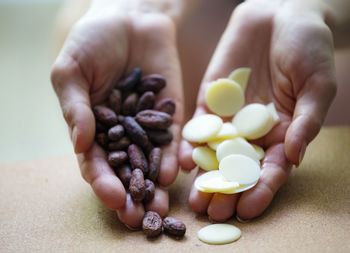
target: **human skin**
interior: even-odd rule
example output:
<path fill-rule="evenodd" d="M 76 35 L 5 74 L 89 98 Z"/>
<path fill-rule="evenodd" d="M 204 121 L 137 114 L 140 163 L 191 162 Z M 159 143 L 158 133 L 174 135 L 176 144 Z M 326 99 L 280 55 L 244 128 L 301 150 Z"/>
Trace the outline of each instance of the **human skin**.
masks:
<path fill-rule="evenodd" d="M 246 103 L 256 102 L 266 104 L 274 101 L 282 122 L 266 136 L 255 142 L 266 149 L 266 155 L 262 163 L 262 175 L 256 187 L 242 194 L 226 195 L 217 193 L 213 194 L 199 192 L 193 186 L 189 198 L 190 207 L 196 212 L 208 214 L 211 219 L 217 221 L 224 221 L 235 214 L 242 220 L 252 219 L 262 214 L 271 202 L 277 191 L 287 180 L 293 165 L 298 166 L 302 160 L 307 146 L 319 132 L 330 105 L 336 93 L 336 84 L 333 54 L 334 48 L 332 29 L 337 31 L 344 27 L 342 20 L 347 20 L 330 6 L 318 1 L 262 1 L 250 0 L 242 4 L 235 9 L 204 76 L 199 92 L 195 116 L 209 112 L 204 100 L 204 91 L 209 86 L 211 81 L 227 76 L 234 69 L 240 67 L 252 67 L 252 74 L 246 92 Z M 179 155 L 181 167 L 186 170 L 192 170 L 195 166 L 191 158 L 192 147 L 188 142 L 182 141 Z M 334 37 L 338 41 L 343 43 L 343 39 L 336 32 Z"/>

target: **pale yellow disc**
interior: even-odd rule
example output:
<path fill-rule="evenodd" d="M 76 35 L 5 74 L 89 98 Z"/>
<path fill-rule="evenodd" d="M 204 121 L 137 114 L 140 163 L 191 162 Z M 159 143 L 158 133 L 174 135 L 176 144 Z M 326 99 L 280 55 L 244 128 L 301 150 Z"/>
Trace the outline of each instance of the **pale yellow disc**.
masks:
<path fill-rule="evenodd" d="M 216 157 L 216 153 L 211 149 L 207 147 L 195 147 L 192 153 L 192 158 L 196 165 L 197 165 L 202 169 L 207 171 L 211 170 L 218 169 L 218 165 L 219 165 L 218 161 Z"/>
<path fill-rule="evenodd" d="M 280 119 L 275 106 L 274 103 L 268 103 L 270 104 L 266 105 L 266 107 L 270 113 L 274 121 L 274 123 L 276 123 L 280 122 Z"/>
<path fill-rule="evenodd" d="M 233 124 L 236 128 L 240 135 L 248 139 L 256 139 L 261 137 L 267 134 L 273 127 L 277 123 L 275 123 L 271 114 L 265 105 L 256 103 L 254 104 L 250 104 L 241 109 L 235 116 L 233 119 Z"/>
<path fill-rule="evenodd" d="M 248 83 L 251 72 L 251 68 L 241 67 L 243 68 L 238 68 L 232 71 L 228 78 L 238 83 L 241 87 L 244 92 L 246 88 Z"/>
<path fill-rule="evenodd" d="M 238 137 L 238 133 L 236 129 L 232 123 L 230 122 L 224 122 L 220 130 L 216 136 L 214 138 L 218 140 L 230 139 L 236 137 Z"/>
<path fill-rule="evenodd" d="M 220 175 L 221 176 L 205 179 L 207 180 L 200 180 L 198 183 L 198 185 L 203 192 L 212 193 L 219 192 L 223 192 L 234 191 L 234 190 L 239 188 L 240 185 L 239 184 L 235 182 L 231 182 L 226 180 Z"/>
<path fill-rule="evenodd" d="M 265 154 L 265 152 L 263 148 L 257 145 L 253 144 L 252 145 L 252 146 L 257 154 L 258 159 L 261 160 L 264 158 Z"/>
<path fill-rule="evenodd" d="M 206 103 L 209 109 L 216 114 L 220 116 L 231 116 L 235 114 L 244 104 L 244 94 L 242 89 L 239 84 L 229 79 L 219 79 L 216 81 L 212 82 L 206 91 L 205 96 Z"/>
<path fill-rule="evenodd" d="M 182 131 L 182 135 L 184 139 L 190 142 L 203 143 L 209 141 L 214 137 L 215 137 L 220 130 L 223 124 L 223 122 L 221 118 L 216 115 L 210 114 L 204 114 L 191 119 L 191 120 L 187 122 Z"/>
<path fill-rule="evenodd" d="M 233 154 L 241 154 L 249 157 L 255 160 L 255 161 L 259 161 L 258 156 L 255 150 L 252 145 L 243 138 L 241 137 L 237 137 L 237 138 L 226 140 L 219 144 L 216 150 L 216 156 L 218 161 L 220 161 L 227 156 Z"/>
<path fill-rule="evenodd" d="M 211 141 L 207 143 L 209 147 L 215 151 L 217 150 L 217 147 L 225 140 L 219 140 L 215 141 Z"/>
<path fill-rule="evenodd" d="M 198 231 L 197 235 L 199 239 L 200 240 L 205 243 L 210 244 L 218 245 L 231 243 L 239 239 L 241 235 L 241 230 L 238 228 L 232 225 L 228 224 L 212 224 L 203 228 Z"/>

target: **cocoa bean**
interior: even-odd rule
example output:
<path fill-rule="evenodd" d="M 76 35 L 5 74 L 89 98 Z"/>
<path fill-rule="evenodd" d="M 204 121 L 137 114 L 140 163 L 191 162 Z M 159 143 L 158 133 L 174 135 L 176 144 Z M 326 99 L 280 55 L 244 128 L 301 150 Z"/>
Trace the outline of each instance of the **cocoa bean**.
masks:
<path fill-rule="evenodd" d="M 109 97 L 108 102 L 109 106 L 116 114 L 120 114 L 122 106 L 122 95 L 120 91 L 116 89 L 113 89 Z"/>
<path fill-rule="evenodd" d="M 176 105 L 173 99 L 169 98 L 164 98 L 157 102 L 155 106 L 154 105 L 154 110 L 155 110 L 167 113 L 170 115 L 173 115 L 175 113 L 176 109 Z"/>
<path fill-rule="evenodd" d="M 108 154 L 108 162 L 111 167 L 115 168 L 125 163 L 128 158 L 128 156 L 126 152 L 122 151 L 113 151 Z"/>
<path fill-rule="evenodd" d="M 146 235 L 146 236 L 150 238 L 155 237 L 161 234 L 162 230 L 162 220 L 159 214 L 155 212 L 151 211 L 149 211 L 145 213 L 142 223 L 142 227 L 143 231 Z"/>
<path fill-rule="evenodd" d="M 127 96 L 123 103 L 122 107 L 122 111 L 123 115 L 134 116 L 136 113 L 136 109 L 138 104 L 139 98 L 137 93 L 131 93 L 131 94 Z"/>
<path fill-rule="evenodd" d="M 114 111 L 107 107 L 102 105 L 97 105 L 99 106 L 94 106 L 93 110 L 94 112 L 94 114 L 97 120 L 104 124 L 108 126 L 113 126 L 117 124 L 118 123 L 117 116 Z"/>
<path fill-rule="evenodd" d="M 108 138 L 112 141 L 117 141 L 121 139 L 124 135 L 124 127 L 121 125 L 117 125 L 109 129 L 108 134 Z"/>
<path fill-rule="evenodd" d="M 128 152 L 129 160 L 130 164 L 133 169 L 137 169 L 135 168 L 141 169 L 145 176 L 148 172 L 148 165 L 147 160 L 141 148 L 138 146 L 134 144 L 131 144 L 128 148 Z"/>
<path fill-rule="evenodd" d="M 172 133 L 168 130 L 156 130 L 146 129 L 147 134 L 150 141 L 156 145 L 160 146 L 170 144 L 173 138 L 173 137 Z"/>
<path fill-rule="evenodd" d="M 149 202 L 154 198 L 155 192 L 155 186 L 153 182 L 149 179 L 145 179 L 145 196 L 143 200 L 144 203 L 148 203 Z"/>
<path fill-rule="evenodd" d="M 155 101 L 155 96 L 153 92 L 149 91 L 147 92 L 145 92 L 140 98 L 137 105 L 136 112 L 142 111 L 143 110 L 152 109 L 154 105 Z"/>
<path fill-rule="evenodd" d="M 132 176 L 130 180 L 129 188 L 130 194 L 135 201 L 141 201 L 144 199 L 145 195 L 145 184 L 143 172 L 139 169 L 137 168 L 132 171 Z"/>
<path fill-rule="evenodd" d="M 173 217 L 166 217 L 163 221 L 163 226 L 164 232 L 177 238 L 183 237 L 186 231 L 186 227 L 184 223 L 178 219 L 177 219 Z"/>
<path fill-rule="evenodd" d="M 162 152 L 160 148 L 153 148 L 150 153 L 149 155 L 148 178 L 154 182 L 155 182 L 158 176 L 160 168 L 162 156 Z"/>
<path fill-rule="evenodd" d="M 137 114 L 135 118 L 138 123 L 142 126 L 151 129 L 167 129 L 172 123 L 172 118 L 169 114 L 162 112 L 161 112 L 154 110 L 145 110 L 138 113 Z"/>
<path fill-rule="evenodd" d="M 157 74 L 151 74 L 142 78 L 141 82 L 137 86 L 136 88 L 139 93 L 143 93 L 147 91 L 151 91 L 155 93 L 157 93 L 166 86 L 166 82 L 165 78 L 161 75 Z"/>
<path fill-rule="evenodd" d="M 128 75 L 118 82 L 117 86 L 120 90 L 124 92 L 126 91 L 130 91 L 140 82 L 142 74 L 142 70 L 139 68 L 134 68 Z"/>
<path fill-rule="evenodd" d="M 128 189 L 129 188 L 130 180 L 132 176 L 132 172 L 131 168 L 129 164 L 124 164 L 122 165 L 116 169 L 116 174 L 117 176 L 123 184 L 126 189 Z"/>
<path fill-rule="evenodd" d="M 102 148 L 106 149 L 108 146 L 109 141 L 108 138 L 107 134 L 103 133 L 98 133 L 96 136 L 96 141 Z"/>
<path fill-rule="evenodd" d="M 127 137 L 125 136 L 123 137 L 119 140 L 115 142 L 110 142 L 108 145 L 108 149 L 112 151 L 125 150 L 126 150 L 131 143 L 130 139 Z"/>
<path fill-rule="evenodd" d="M 98 121 L 96 121 L 95 124 L 96 129 L 96 133 L 106 133 L 108 131 L 108 127 L 107 127 L 100 122 Z"/>
<path fill-rule="evenodd" d="M 146 148 L 149 144 L 148 136 L 147 135 L 143 128 L 131 117 L 128 116 L 123 118 L 122 124 L 128 135 L 134 143 L 135 143 L 143 148 Z"/>

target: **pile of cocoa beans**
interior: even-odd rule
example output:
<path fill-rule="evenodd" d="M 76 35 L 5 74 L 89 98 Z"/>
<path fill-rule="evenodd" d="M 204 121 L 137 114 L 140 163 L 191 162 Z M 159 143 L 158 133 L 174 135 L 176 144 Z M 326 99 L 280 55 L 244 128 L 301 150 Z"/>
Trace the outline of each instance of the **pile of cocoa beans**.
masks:
<path fill-rule="evenodd" d="M 146 203 L 153 199 L 155 191 L 155 185 L 159 172 L 162 155 L 161 146 L 169 144 L 173 138 L 172 134 L 168 128 L 173 124 L 172 116 L 175 112 L 176 108 L 175 102 L 169 98 L 165 98 L 161 99 L 156 102 L 156 96 L 166 85 L 166 81 L 164 77 L 158 74 L 152 74 L 142 77 L 142 70 L 139 68 L 134 68 L 131 72 L 117 82 L 107 100 L 104 104 L 94 106 L 93 109 L 96 121 L 96 142 L 108 153 L 108 163 L 114 170 L 116 174 L 130 194 L 134 201 Z"/>

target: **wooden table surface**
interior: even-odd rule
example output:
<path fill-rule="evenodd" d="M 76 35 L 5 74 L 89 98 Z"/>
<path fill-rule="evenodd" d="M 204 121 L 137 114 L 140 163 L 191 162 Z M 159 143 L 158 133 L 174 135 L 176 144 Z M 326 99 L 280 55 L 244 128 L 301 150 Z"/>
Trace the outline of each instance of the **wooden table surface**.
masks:
<path fill-rule="evenodd" d="M 350 252 L 350 128 L 346 127 L 324 128 L 310 147 L 301 166 L 294 170 L 287 184 L 281 189 L 270 207 L 263 216 L 249 223 L 242 224 L 233 219 L 229 221 L 242 229 L 242 236 L 236 243 L 220 246 L 210 246 L 199 241 L 196 236 L 198 230 L 209 223 L 205 216 L 197 216 L 190 211 L 186 203 L 190 185 L 194 174 L 180 174 L 175 184 L 170 188 L 171 200 L 171 214 L 182 219 L 187 225 L 186 237 L 179 242 L 164 235 L 153 241 L 147 240 L 141 231 L 131 232 L 118 222 L 115 212 L 107 209 L 99 202 L 88 185 L 80 177 L 78 166 L 74 156 L 26 162 L 9 165 L 0 165 L 0 252 L 173 252 L 180 253 L 211 252 L 215 249 L 219 252 Z"/>

